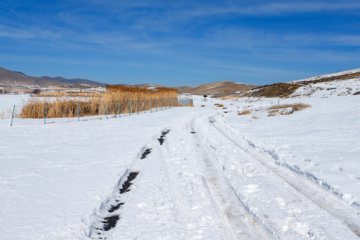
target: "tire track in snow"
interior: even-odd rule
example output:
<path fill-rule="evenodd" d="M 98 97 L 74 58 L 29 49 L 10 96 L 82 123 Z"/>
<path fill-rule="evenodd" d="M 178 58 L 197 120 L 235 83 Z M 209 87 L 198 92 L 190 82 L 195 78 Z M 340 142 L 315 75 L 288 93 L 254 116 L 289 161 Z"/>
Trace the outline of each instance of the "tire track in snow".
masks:
<path fill-rule="evenodd" d="M 236 240 L 237 239 L 273 239 L 277 237 L 274 234 L 266 225 L 262 224 L 259 220 L 250 210 L 242 200 L 240 199 L 227 179 L 223 174 L 221 168 L 218 167 L 217 163 L 216 156 L 212 155 L 211 153 L 204 143 L 205 138 L 196 133 L 201 131 L 196 127 L 195 122 L 204 118 L 203 116 L 192 120 L 188 123 L 187 130 L 192 136 L 192 140 L 191 144 L 197 149 L 198 155 L 198 161 L 203 170 L 203 181 L 214 203 L 216 209 L 218 209 L 219 215 L 226 219 L 226 220 L 231 227 Z M 207 124 L 202 124 L 201 128 L 206 128 Z"/>
<path fill-rule="evenodd" d="M 345 228 L 348 228 L 355 236 L 360 237 L 360 215 L 359 210 L 353 207 L 332 193 L 327 191 L 303 176 L 298 174 L 283 166 L 276 164 L 272 155 L 268 153 L 259 151 L 255 146 L 250 144 L 244 137 L 237 133 L 236 129 L 229 130 L 230 127 L 224 122 L 220 124 L 212 118 L 210 121 L 211 125 L 216 131 L 222 135 L 236 147 L 248 154 L 251 158 L 276 175 L 299 193 L 308 199 L 319 208 L 325 211 L 333 217 L 337 219 L 339 223 L 343 224 Z"/>
<path fill-rule="evenodd" d="M 148 147 L 146 146 L 141 149 L 140 153 L 131 164 L 129 168 L 124 173 L 116 185 L 111 195 L 107 199 L 106 201 L 102 203 L 98 210 L 95 211 L 90 218 L 93 220 L 89 227 L 89 231 L 87 235 L 88 238 L 96 240 L 103 240 L 111 238 L 110 230 L 116 227 L 117 223 L 121 219 L 120 212 L 121 207 L 125 205 L 129 197 L 128 195 L 135 180 L 144 166 L 143 160 L 151 153 L 153 147 Z M 161 146 L 164 143 L 166 134 L 167 134 L 171 131 L 167 129 L 167 130 L 162 131 L 160 138 L 158 140 Z"/>

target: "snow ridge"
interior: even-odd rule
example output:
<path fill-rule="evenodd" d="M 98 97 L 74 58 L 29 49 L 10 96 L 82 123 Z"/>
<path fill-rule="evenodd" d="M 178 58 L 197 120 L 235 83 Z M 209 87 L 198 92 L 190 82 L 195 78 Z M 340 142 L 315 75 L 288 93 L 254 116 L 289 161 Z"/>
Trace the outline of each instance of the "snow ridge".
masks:
<path fill-rule="evenodd" d="M 354 69 L 340 72 L 329 74 L 321 75 L 314 77 L 297 80 L 291 81 L 288 83 L 293 83 L 305 81 L 312 81 L 327 78 L 339 76 L 351 74 L 358 73 L 360 72 L 360 68 L 356 69 Z"/>

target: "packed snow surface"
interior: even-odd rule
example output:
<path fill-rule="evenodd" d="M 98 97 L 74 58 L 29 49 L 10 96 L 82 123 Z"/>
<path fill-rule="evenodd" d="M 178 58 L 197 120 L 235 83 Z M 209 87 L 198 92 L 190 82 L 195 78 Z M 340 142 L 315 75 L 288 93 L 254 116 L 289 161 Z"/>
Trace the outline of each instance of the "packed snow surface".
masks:
<path fill-rule="evenodd" d="M 160 239 L 359 239 L 360 235 L 360 120 L 359 95 L 339 96 L 335 94 L 327 98 L 315 95 L 305 97 L 300 94 L 298 98 L 284 99 L 265 99 L 243 98 L 224 101 L 210 98 L 205 103 L 201 97 L 195 97 L 195 107 L 172 108 L 138 114 L 106 117 L 55 119 L 48 119 L 46 125 L 42 119 L 15 119 L 11 128 L 9 119 L 0 119 L 0 225 L 1 239 Z M 281 112 L 277 115 L 268 114 L 271 105 L 302 103 L 312 106 L 300 111 Z M 0 111 L 7 111 L 12 105 L 0 95 Z M 238 115 L 244 110 L 249 110 L 249 114 Z M 22 100 L 11 99 L 16 105 Z"/>

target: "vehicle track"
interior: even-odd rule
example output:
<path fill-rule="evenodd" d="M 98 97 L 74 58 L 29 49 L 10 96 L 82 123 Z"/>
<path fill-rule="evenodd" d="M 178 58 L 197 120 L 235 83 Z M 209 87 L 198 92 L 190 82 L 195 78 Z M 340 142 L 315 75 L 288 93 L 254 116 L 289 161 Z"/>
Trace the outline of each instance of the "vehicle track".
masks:
<path fill-rule="evenodd" d="M 219 216 L 224 217 L 230 226 L 231 226 L 235 239 L 273 239 L 277 238 L 275 233 L 270 230 L 266 224 L 261 223 L 257 217 L 253 214 L 251 212 L 247 206 L 238 196 L 230 183 L 218 166 L 216 156 L 206 147 L 205 138 L 200 137 L 200 135 L 196 133 L 201 131 L 196 123 L 198 121 L 207 117 L 202 116 L 191 120 L 187 125 L 187 132 L 193 140 L 189 143 L 194 147 L 197 154 L 198 164 L 201 166 L 204 184 L 213 200 L 215 208 L 218 209 Z M 201 128 L 205 128 L 206 125 L 202 125 Z"/>
<path fill-rule="evenodd" d="M 143 169 L 144 167 L 144 162 L 148 156 L 152 151 L 155 145 L 155 138 L 152 142 L 142 148 L 137 156 L 126 170 L 117 183 L 114 188 L 112 193 L 109 196 L 91 216 L 92 221 L 89 226 L 89 230 L 86 234 L 88 238 L 96 240 L 103 240 L 111 238 L 111 229 L 115 228 L 118 222 L 121 218 L 120 213 L 121 208 L 125 205 L 128 200 L 131 187 L 134 183 L 136 179 Z M 166 129 L 162 131 L 162 132 L 158 140 L 162 145 L 165 140 L 165 135 L 169 133 L 170 130 Z"/>
<path fill-rule="evenodd" d="M 353 233 L 353 238 L 360 237 L 360 219 L 359 210 L 350 205 L 335 195 L 311 181 L 302 175 L 300 175 L 283 166 L 278 165 L 275 163 L 272 155 L 266 152 L 259 151 L 255 146 L 251 144 L 234 129 L 233 129 L 223 121 L 220 119 L 211 118 L 203 121 L 209 123 L 209 128 L 211 128 L 223 136 L 226 140 L 232 144 L 232 146 L 239 149 L 248 155 L 253 160 L 261 165 L 265 170 L 270 171 L 298 193 L 310 200 L 309 202 L 324 211 L 333 218 L 336 218 L 338 223 L 342 224 L 342 225 Z M 326 239 L 326 232 L 324 229 L 324 238 Z M 319 223 L 318 229 L 322 228 Z M 215 146 L 219 148 L 222 146 Z"/>

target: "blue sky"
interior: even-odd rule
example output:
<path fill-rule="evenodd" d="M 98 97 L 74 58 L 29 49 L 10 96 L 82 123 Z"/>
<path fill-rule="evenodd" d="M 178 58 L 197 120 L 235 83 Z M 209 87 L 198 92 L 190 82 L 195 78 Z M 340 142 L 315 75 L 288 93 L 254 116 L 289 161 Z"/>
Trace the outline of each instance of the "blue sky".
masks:
<path fill-rule="evenodd" d="M 23 72 L 33 76 L 61 76 L 69 78 L 84 78 L 112 84 L 123 83 L 128 84 L 151 83 L 170 86 L 195 85 L 223 80 L 227 80 L 259 85 L 288 81 L 356 68 L 360 68 L 360 0 L 324 1 L 309 0 L 279 1 L 254 0 L 220 1 L 202 0 L 198 1 L 90 0 L 52 0 L 48 1 L 18 0 L 1 0 L 0 5 L 0 67 Z"/>

